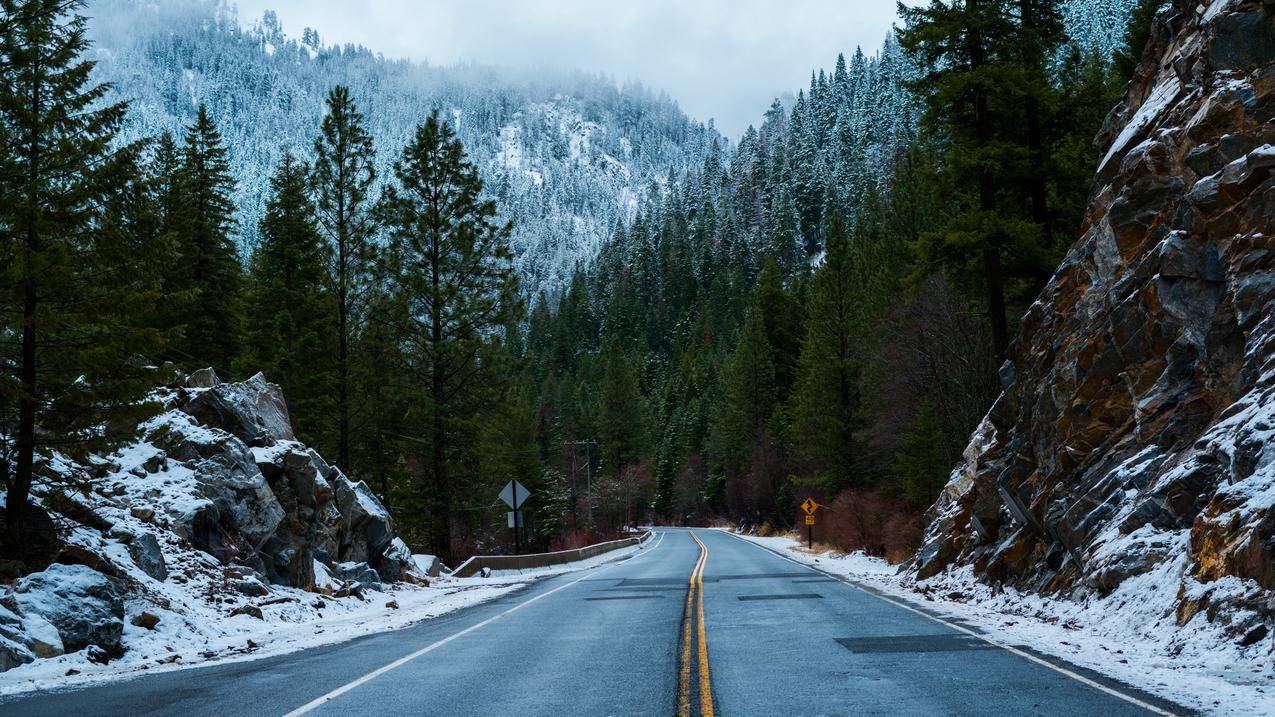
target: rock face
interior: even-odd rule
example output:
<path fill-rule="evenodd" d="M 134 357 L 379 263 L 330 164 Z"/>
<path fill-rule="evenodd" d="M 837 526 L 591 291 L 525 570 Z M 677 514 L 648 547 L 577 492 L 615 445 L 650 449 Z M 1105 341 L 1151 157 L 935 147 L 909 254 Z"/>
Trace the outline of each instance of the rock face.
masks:
<path fill-rule="evenodd" d="M 1112 112 L 1100 141 L 1105 148 L 1082 235 L 1025 318 L 1003 374 L 1005 390 L 982 423 L 932 511 L 925 539 L 913 565 L 921 579 L 953 565 L 971 565 L 982 579 L 1043 591 L 1107 591 L 1166 560 L 1181 558 L 1187 569 L 1177 590 L 1180 623 L 1202 610 L 1245 615 L 1235 630 L 1252 631 L 1254 622 L 1272 623 L 1275 585 L 1275 243 L 1275 4 L 1256 0 L 1215 0 L 1201 4 L 1179 0 L 1159 13 L 1151 42 L 1123 103 Z M 1214 588 L 1222 583 L 1242 586 L 1225 607 Z"/>

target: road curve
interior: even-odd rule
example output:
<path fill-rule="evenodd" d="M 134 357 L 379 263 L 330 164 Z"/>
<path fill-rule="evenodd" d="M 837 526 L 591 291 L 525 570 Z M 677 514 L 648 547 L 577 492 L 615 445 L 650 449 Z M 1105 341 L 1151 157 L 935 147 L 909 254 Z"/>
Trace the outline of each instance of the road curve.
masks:
<path fill-rule="evenodd" d="M 76 690 L 19 695 L 0 701 L 0 714 L 10 717 L 62 715 L 282 716 L 391 715 L 763 715 L 1120 715 L 1187 714 L 1177 706 L 1058 661 L 988 643 L 958 624 L 939 622 L 910 606 L 878 597 L 734 536 L 715 530 L 663 529 L 631 558 L 544 580 L 504 597 L 407 628 L 271 658 L 164 673 Z"/>

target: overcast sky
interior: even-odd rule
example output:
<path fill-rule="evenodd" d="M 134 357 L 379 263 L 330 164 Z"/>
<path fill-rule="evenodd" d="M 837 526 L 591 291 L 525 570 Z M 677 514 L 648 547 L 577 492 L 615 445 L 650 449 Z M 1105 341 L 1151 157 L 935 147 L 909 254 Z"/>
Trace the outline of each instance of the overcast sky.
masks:
<path fill-rule="evenodd" d="M 880 46 L 895 17 L 895 0 L 531 0 L 523 2 L 488 0 L 237 0 L 241 21 L 254 21 L 267 9 L 276 10 L 286 33 L 297 38 L 306 25 L 318 30 L 324 42 L 356 42 L 388 56 L 427 60 L 440 66 L 465 61 L 509 66 L 558 67 L 600 72 L 621 81 L 635 78 L 652 89 L 667 91 L 691 116 L 704 121 L 714 118 L 719 128 L 732 139 L 759 118 L 774 97 L 806 85 L 812 68 L 832 68 L 837 52 L 851 53 L 857 45 L 870 55 Z"/>

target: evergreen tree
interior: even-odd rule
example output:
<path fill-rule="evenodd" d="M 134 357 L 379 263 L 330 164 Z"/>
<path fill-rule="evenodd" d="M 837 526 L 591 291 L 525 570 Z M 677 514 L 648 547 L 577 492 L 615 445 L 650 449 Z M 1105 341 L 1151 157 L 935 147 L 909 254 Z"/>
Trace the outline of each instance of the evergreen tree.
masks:
<path fill-rule="evenodd" d="M 1160 9 L 1166 4 L 1166 0 L 1137 0 L 1127 21 L 1124 38 L 1124 46 L 1116 51 L 1113 58 L 1115 69 L 1122 85 L 1128 83 L 1132 77 L 1150 39 L 1155 17 Z"/>
<path fill-rule="evenodd" d="M 260 371 L 282 388 L 299 440 L 325 452 L 331 444 L 330 425 L 334 373 L 332 369 L 332 298 L 324 286 L 326 248 L 318 234 L 307 189 L 307 167 L 287 152 L 272 177 L 272 191 L 259 232 L 260 241 L 251 258 L 245 297 L 254 319 L 246 324 L 240 363 L 246 373 Z"/>
<path fill-rule="evenodd" d="M 383 224 L 390 230 L 385 283 L 404 309 L 384 318 L 394 322 L 396 338 L 406 346 L 405 372 L 420 386 L 427 421 L 416 428 L 425 435 L 429 451 L 420 463 L 418 497 L 427 499 L 429 532 L 433 550 L 447 563 L 452 556 L 453 478 L 460 456 L 456 455 L 456 422 L 469 394 L 496 378 L 480 357 L 483 348 L 519 308 L 508 240 L 510 225 L 497 223 L 495 202 L 481 198 L 482 182 L 452 130 L 434 111 L 417 130 L 394 169 L 398 185 L 387 189 L 382 206 Z"/>
<path fill-rule="evenodd" d="M 315 161 L 311 179 L 320 227 L 331 249 L 327 256 L 327 285 L 334 298 L 336 333 L 337 408 L 337 462 L 344 469 L 351 470 L 351 344 L 363 322 L 363 296 L 369 283 L 373 258 L 371 238 L 376 229 L 370 191 L 375 181 L 375 158 L 371 136 L 346 87 L 337 85 L 330 92 L 319 138 L 314 142 Z"/>
<path fill-rule="evenodd" d="M 823 484 L 838 489 L 860 482 L 863 476 L 855 476 L 858 454 L 855 433 L 860 421 L 859 375 L 860 364 L 855 345 L 855 279 L 851 256 L 850 239 L 839 215 L 834 213 L 826 233 L 827 249 L 824 262 L 811 278 L 806 314 L 806 332 L 799 361 L 794 409 L 794 434 L 802 436 L 800 451 L 813 465 Z"/>
<path fill-rule="evenodd" d="M 946 171 L 953 175 L 951 186 L 970 197 L 962 197 L 948 227 L 928 237 L 921 247 L 923 255 L 957 273 L 976 275 L 983 286 L 996 355 L 1003 357 L 1009 341 L 1006 301 L 1005 252 L 1032 257 L 1039 255 L 1039 226 L 1021 217 L 1004 202 L 1008 174 L 1016 173 L 1024 158 L 1022 147 L 999 132 L 1008 122 L 1021 72 L 1014 71 L 1021 54 L 1014 42 L 1018 37 L 1009 0 L 932 0 L 928 5 L 913 7 L 900 3 L 897 9 L 907 26 L 899 32 L 899 44 L 922 60 L 926 69 L 913 85 L 926 101 L 925 124 L 948 144 Z"/>
<path fill-rule="evenodd" d="M 234 208 L 231 200 L 234 184 L 222 139 L 205 105 L 200 104 L 194 123 L 187 128 L 178 179 L 174 186 L 179 194 L 172 199 L 182 205 L 169 216 L 171 230 L 177 234 L 181 261 L 168 281 L 170 285 L 188 288 L 193 295 L 181 315 L 185 335 L 178 350 L 179 363 L 192 367 L 210 365 L 228 375 L 239 352 L 242 270 L 234 236 L 235 229 Z"/>
<path fill-rule="evenodd" d="M 944 448 L 947 441 L 941 430 L 939 419 L 930 402 L 924 401 L 914 416 L 910 425 L 899 441 L 899 450 L 895 453 L 893 470 L 902 498 L 916 510 L 923 510 L 933 503 L 945 484 L 952 467 Z"/>
<path fill-rule="evenodd" d="M 139 315 L 157 296 L 142 285 L 150 235 L 129 222 L 129 203 L 142 192 L 137 145 L 116 145 L 127 105 L 104 102 L 109 87 L 92 82 L 93 63 L 82 58 L 88 47 L 80 2 L 73 0 L 5 0 L 0 3 L 0 399 L 0 473 L 6 496 L 0 554 L 18 560 L 39 558 L 28 553 L 29 498 L 39 461 L 48 459 L 55 450 L 81 457 L 115 438 L 107 427 L 124 423 L 147 410 L 137 402 L 148 378 L 131 357 L 157 348 L 158 334 L 140 329 Z"/>

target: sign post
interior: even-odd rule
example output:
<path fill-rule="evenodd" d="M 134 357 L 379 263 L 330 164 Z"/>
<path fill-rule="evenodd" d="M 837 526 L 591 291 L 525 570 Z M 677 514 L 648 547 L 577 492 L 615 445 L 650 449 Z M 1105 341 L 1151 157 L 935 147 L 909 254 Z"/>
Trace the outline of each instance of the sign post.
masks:
<path fill-rule="evenodd" d="M 808 545 L 808 549 L 812 549 L 813 545 L 813 527 L 815 523 L 815 513 L 820 506 L 811 498 L 807 498 L 801 506 L 805 514 L 805 524 L 807 528 Z"/>
<path fill-rule="evenodd" d="M 515 555 L 520 554 L 520 534 L 519 527 L 521 511 L 519 509 L 529 496 L 532 493 L 516 480 L 512 480 L 500 491 L 499 498 L 512 509 L 512 526 L 514 534 Z"/>

